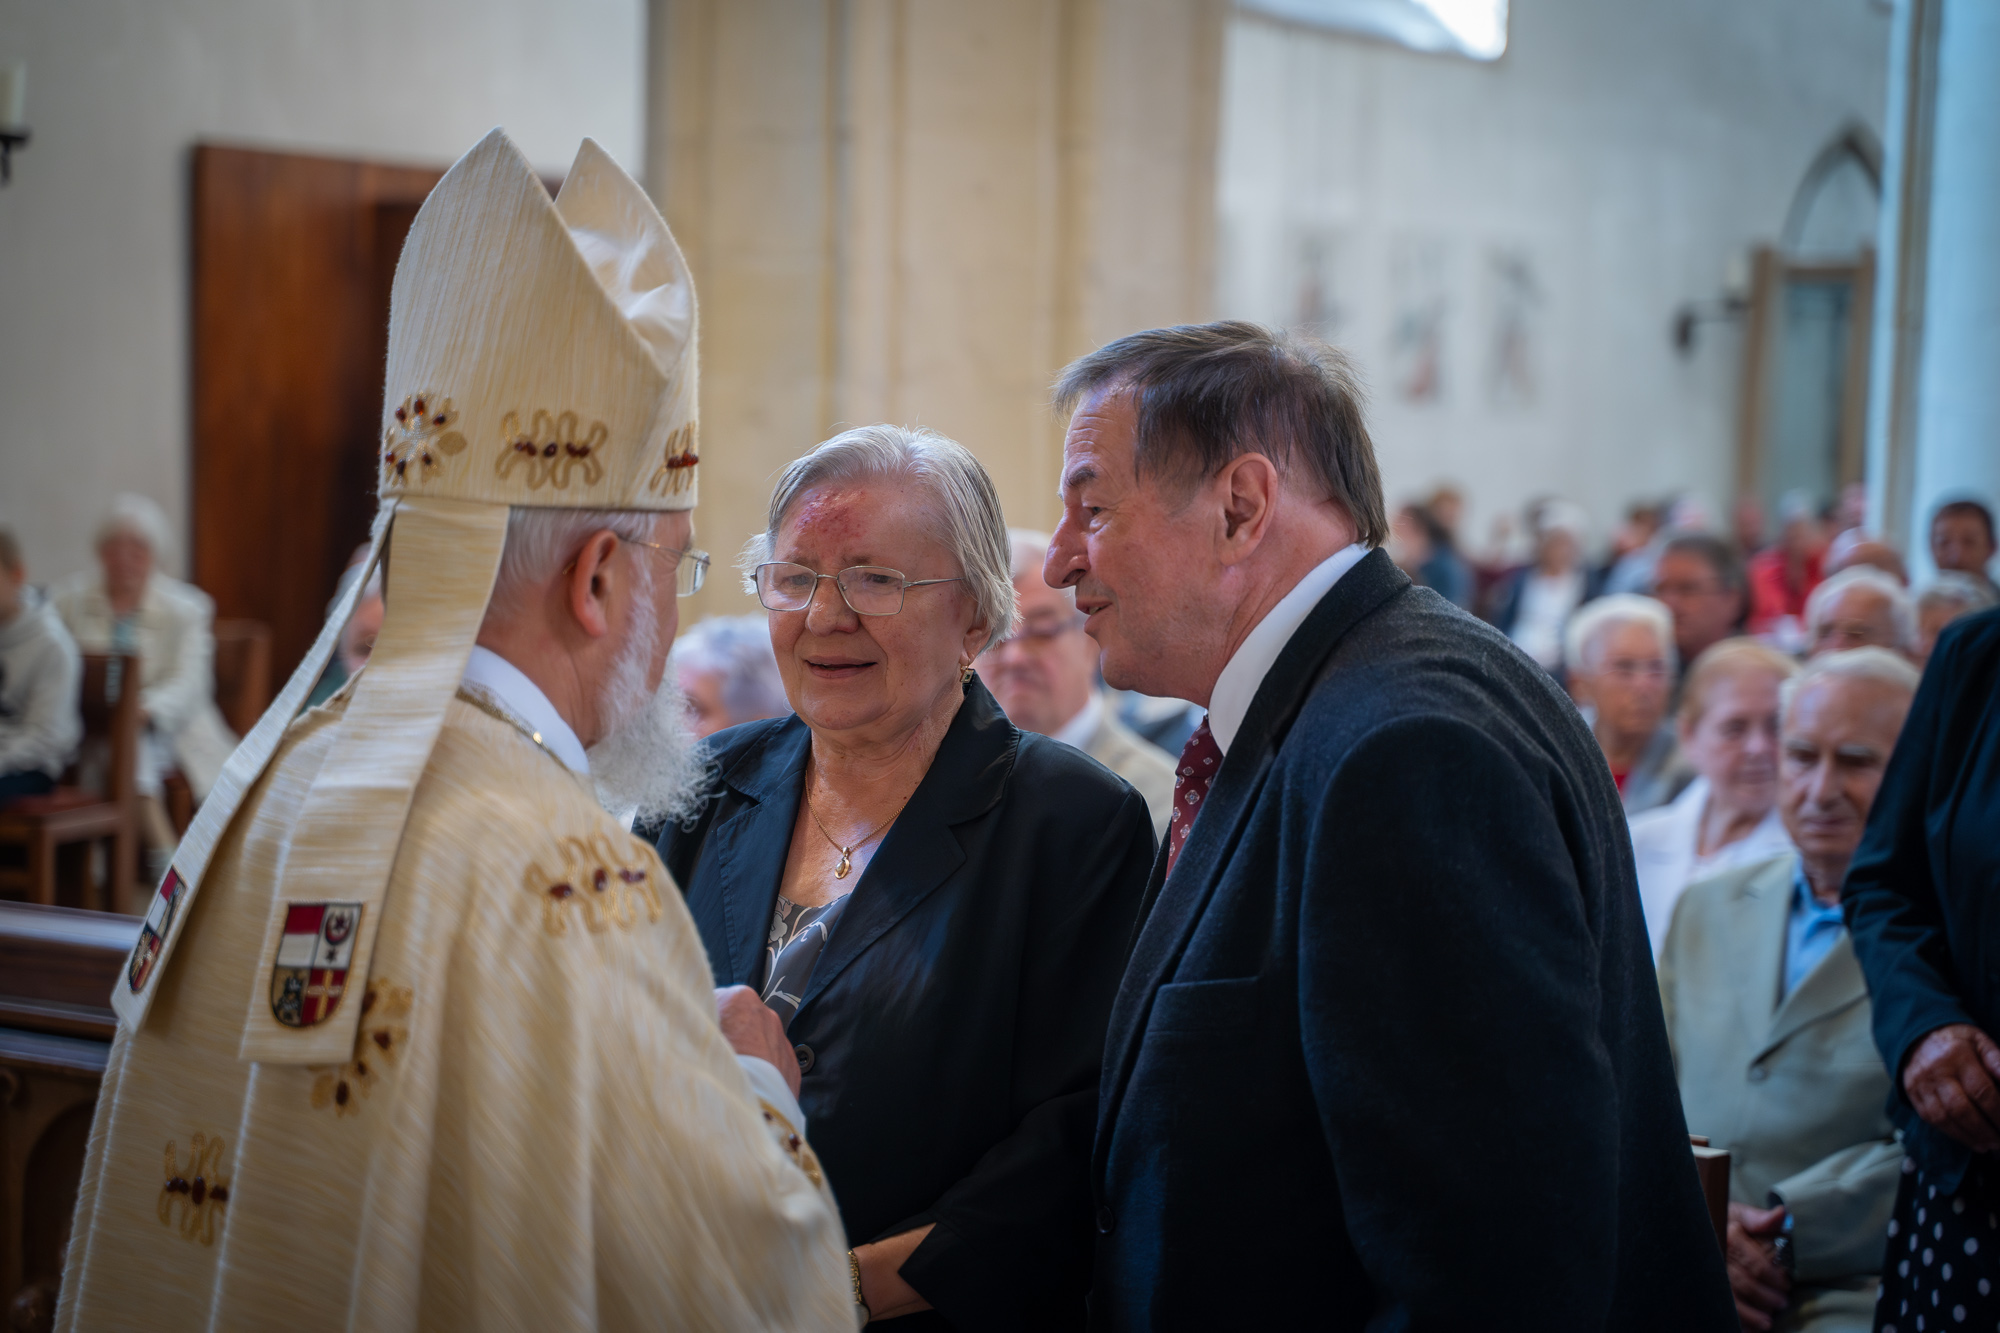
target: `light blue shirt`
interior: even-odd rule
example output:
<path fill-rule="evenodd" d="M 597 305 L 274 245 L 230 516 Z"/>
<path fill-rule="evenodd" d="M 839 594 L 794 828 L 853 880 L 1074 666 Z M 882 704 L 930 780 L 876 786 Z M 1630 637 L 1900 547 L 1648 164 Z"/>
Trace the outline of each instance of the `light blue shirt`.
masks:
<path fill-rule="evenodd" d="M 1800 865 L 1794 872 L 1794 893 L 1787 929 L 1783 995 L 1788 996 L 1812 971 L 1842 937 L 1845 928 L 1840 904 L 1822 905 L 1815 897 Z"/>

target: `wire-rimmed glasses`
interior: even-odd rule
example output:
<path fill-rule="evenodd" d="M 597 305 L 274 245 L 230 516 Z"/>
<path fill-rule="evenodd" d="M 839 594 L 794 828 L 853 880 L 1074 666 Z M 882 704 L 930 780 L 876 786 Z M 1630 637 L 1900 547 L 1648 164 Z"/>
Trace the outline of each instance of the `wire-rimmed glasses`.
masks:
<path fill-rule="evenodd" d="M 962 578 L 907 580 L 899 569 L 873 566 L 852 566 L 833 574 L 821 574 L 805 566 L 789 562 L 767 562 L 754 567 L 754 581 L 759 602 L 769 611 L 800 611 L 810 606 L 820 580 L 833 579 L 846 605 L 858 615 L 887 616 L 900 612 L 908 588 L 962 582 Z"/>
<path fill-rule="evenodd" d="M 676 594 L 681 597 L 691 596 L 703 587 L 711 559 L 708 553 L 694 548 L 676 548 L 637 539 L 620 537 L 631 545 L 645 547 L 673 558 L 675 562 Z"/>

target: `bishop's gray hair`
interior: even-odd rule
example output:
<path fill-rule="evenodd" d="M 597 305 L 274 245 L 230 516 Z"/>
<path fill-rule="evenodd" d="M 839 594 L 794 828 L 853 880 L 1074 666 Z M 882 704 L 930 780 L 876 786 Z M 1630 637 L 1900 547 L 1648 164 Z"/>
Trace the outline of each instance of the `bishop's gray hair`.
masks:
<path fill-rule="evenodd" d="M 777 535 L 787 514 L 807 492 L 828 484 L 879 480 L 912 482 L 927 496 L 934 516 L 934 534 L 957 562 L 991 646 L 1010 633 L 1016 614 L 1016 598 L 1011 578 L 1007 531 L 999 498 L 988 473 L 967 448 L 929 429 L 880 424 L 850 429 L 825 441 L 786 467 L 770 498 L 766 531 L 750 539 L 739 561 L 747 591 L 754 593 L 754 566 L 771 559 Z"/>
<path fill-rule="evenodd" d="M 1902 655 L 1878 646 L 1865 646 L 1823 655 L 1808 662 L 1800 673 L 1784 681 L 1780 688 L 1780 720 L 1786 718 L 1800 691 L 1815 681 L 1828 678 L 1871 680 L 1898 688 L 1908 695 L 1915 695 L 1922 673 Z"/>
<path fill-rule="evenodd" d="M 659 514 L 649 510 L 607 510 L 514 506 L 510 511 L 501 561 L 488 606 L 488 615 L 508 616 L 518 611 L 518 600 L 526 588 L 551 577 L 576 554 L 592 534 L 607 529 L 626 540 L 649 541 Z M 654 560 L 639 560 L 641 587 L 651 588 Z"/>

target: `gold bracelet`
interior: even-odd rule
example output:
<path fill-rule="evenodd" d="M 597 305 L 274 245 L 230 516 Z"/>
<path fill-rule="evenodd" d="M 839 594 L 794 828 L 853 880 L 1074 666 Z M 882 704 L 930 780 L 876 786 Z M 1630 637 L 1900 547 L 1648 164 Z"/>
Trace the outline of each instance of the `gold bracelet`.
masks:
<path fill-rule="evenodd" d="M 849 1260 L 853 1300 L 861 1312 L 863 1324 L 872 1319 L 872 1314 L 863 1297 L 860 1265 L 856 1253 L 850 1249 L 847 1256 Z"/>

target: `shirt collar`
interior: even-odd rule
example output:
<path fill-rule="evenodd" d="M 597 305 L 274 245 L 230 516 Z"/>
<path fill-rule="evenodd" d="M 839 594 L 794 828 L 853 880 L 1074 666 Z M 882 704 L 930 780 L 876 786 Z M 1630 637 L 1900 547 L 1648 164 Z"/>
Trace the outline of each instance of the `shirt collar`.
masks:
<path fill-rule="evenodd" d="M 1356 542 L 1340 550 L 1312 569 L 1279 601 L 1251 631 L 1221 671 L 1211 692 L 1208 725 L 1218 747 L 1225 755 L 1242 726 L 1261 683 L 1301 623 L 1337 581 L 1369 552 L 1367 546 Z"/>
<path fill-rule="evenodd" d="M 1795 894 L 1793 910 L 1809 921 L 1830 918 L 1837 920 L 1842 917 L 1842 906 L 1837 902 L 1831 905 L 1821 904 L 1813 894 L 1810 883 L 1805 874 L 1802 862 L 1795 863 L 1793 881 Z"/>
<path fill-rule="evenodd" d="M 485 695 L 491 702 L 514 717 L 552 755 L 579 776 L 589 776 L 590 768 L 586 751 L 574 732 L 537 685 L 514 665 L 486 647 L 474 645 L 462 678 L 463 685 Z"/>
<path fill-rule="evenodd" d="M 1082 708 L 1066 723 L 1053 734 L 1051 738 L 1079 749 L 1084 749 L 1097 730 L 1103 714 L 1103 704 L 1099 695 L 1093 690 Z"/>

